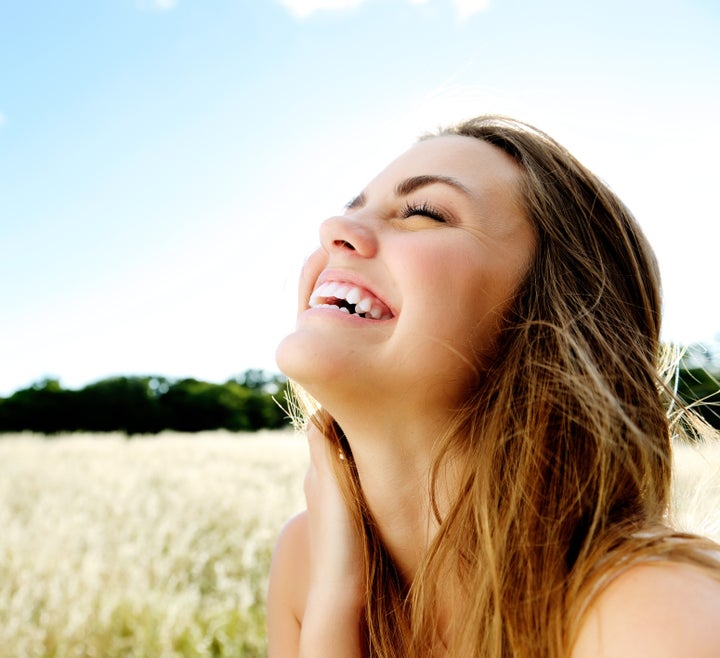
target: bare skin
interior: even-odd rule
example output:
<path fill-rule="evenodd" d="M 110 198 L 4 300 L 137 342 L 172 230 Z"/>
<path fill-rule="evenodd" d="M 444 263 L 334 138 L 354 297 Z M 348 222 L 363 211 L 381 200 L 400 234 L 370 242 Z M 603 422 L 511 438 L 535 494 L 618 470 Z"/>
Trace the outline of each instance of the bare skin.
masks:
<path fill-rule="evenodd" d="M 357 632 L 363 593 L 355 577 L 359 545 L 342 506 L 342 500 L 332 477 L 326 455 L 322 454 L 322 437 L 314 431 L 310 439 L 312 460 L 306 489 L 309 510 L 289 521 L 278 542 L 272 568 L 268 608 L 269 658 L 288 658 L 331 655 L 340 658 L 352 658 L 364 656 Z M 622 573 L 597 598 L 586 613 L 569 658 L 675 658 L 682 656 L 697 658 L 716 658 L 720 653 L 720 584 L 692 566 L 662 562 L 636 566 Z M 331 582 L 325 567 L 335 561 L 327 553 L 338 550 L 349 560 Z M 334 532 L 311 525 L 310 514 L 321 511 L 324 521 L 333 524 Z M 333 504 L 323 506 L 321 499 Z"/>
<path fill-rule="evenodd" d="M 720 584 L 695 567 L 676 563 L 656 562 L 636 566 L 623 573 L 602 592 L 586 615 L 570 658 L 622 658 L 629 656 L 640 658 L 717 658 L 720 654 Z"/>
<path fill-rule="evenodd" d="M 508 156 L 479 140 L 452 136 L 420 142 L 375 178 L 342 216 L 330 218 L 320 227 L 321 246 L 307 261 L 300 284 L 298 327 L 278 348 L 277 359 L 281 369 L 314 396 L 341 426 L 351 447 L 366 500 L 386 546 L 403 577 L 410 583 L 437 529 L 429 507 L 428 479 L 433 443 L 476 373 L 472 365 L 478 352 L 492 349 L 497 323 L 531 259 L 535 244 L 534 234 L 517 201 L 518 168 Z M 364 600 L 361 546 L 328 460 L 328 444 L 312 427 L 309 433 L 311 464 L 304 484 L 308 510 L 288 523 L 280 536 L 273 559 L 268 600 L 269 658 L 324 657 L 350 658 L 364 655 L 358 628 Z M 648 593 L 626 574 L 612 585 L 622 594 L 608 600 L 603 593 L 588 613 L 573 654 L 575 658 L 666 655 L 654 653 L 618 653 L 627 616 L 606 613 L 607 604 L 631 612 Z M 360 318 L 326 304 L 323 283 L 356 286 L 373 298 L 378 319 Z M 720 586 L 705 597 L 711 611 L 720 615 Z M 686 587 L 690 599 L 697 589 Z M 440 613 L 451 618 L 452 609 Z"/>
<path fill-rule="evenodd" d="M 329 448 L 320 433 L 314 427 L 308 434 L 311 462 L 306 478 L 305 488 L 308 510 L 290 521 L 281 534 L 274 554 L 268 598 L 268 630 L 270 658 L 305 656 L 361 656 L 359 625 L 364 593 L 360 567 L 362 558 L 359 538 L 355 536 L 346 507 L 336 483 L 326 452 Z"/>

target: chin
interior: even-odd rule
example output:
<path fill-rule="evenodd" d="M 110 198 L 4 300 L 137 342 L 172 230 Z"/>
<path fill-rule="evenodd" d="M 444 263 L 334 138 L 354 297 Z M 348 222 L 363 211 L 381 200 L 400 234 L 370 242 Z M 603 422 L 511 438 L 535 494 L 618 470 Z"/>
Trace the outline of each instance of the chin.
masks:
<path fill-rule="evenodd" d="M 353 361 L 353 353 L 349 351 L 344 341 L 327 335 L 320 336 L 314 331 L 306 329 L 299 329 L 284 338 L 277 347 L 275 356 L 278 367 L 287 377 L 295 382 L 326 409 L 335 408 L 351 402 L 352 406 L 357 406 L 359 401 L 366 402 L 372 397 L 368 393 L 374 389 L 368 384 L 372 373 L 366 368 L 358 369 Z"/>
<path fill-rule="evenodd" d="M 281 340 L 276 349 L 275 356 L 276 363 L 281 372 L 289 378 L 298 381 L 298 369 L 300 366 L 297 351 L 294 346 L 294 334 L 290 334 Z"/>
<path fill-rule="evenodd" d="M 329 358 L 327 352 L 319 342 L 316 337 L 302 330 L 297 330 L 284 338 L 279 344 L 276 350 L 275 357 L 277 365 L 282 373 L 305 388 L 312 387 L 313 382 L 324 381 L 335 381 L 339 374 L 339 365 Z"/>

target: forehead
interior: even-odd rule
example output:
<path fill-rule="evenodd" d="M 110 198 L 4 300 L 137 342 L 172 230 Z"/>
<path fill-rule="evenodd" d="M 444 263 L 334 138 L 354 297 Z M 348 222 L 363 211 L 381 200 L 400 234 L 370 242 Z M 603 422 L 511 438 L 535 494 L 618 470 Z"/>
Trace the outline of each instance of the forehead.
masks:
<path fill-rule="evenodd" d="M 403 181 L 420 176 L 437 176 L 453 179 L 468 191 L 468 196 L 461 194 L 456 196 L 464 201 L 464 216 L 469 226 L 506 237 L 512 237 L 519 231 L 523 233 L 534 233 L 526 214 L 521 185 L 522 169 L 508 154 L 487 142 L 471 137 L 451 135 L 430 138 L 419 142 L 396 159 L 367 186 L 366 193 L 369 197 L 393 195 Z"/>
<path fill-rule="evenodd" d="M 521 169 L 510 156 L 494 146 L 482 140 L 466 136 L 449 135 L 430 138 L 417 143 L 396 159 L 374 179 L 369 188 L 376 184 L 401 180 L 408 177 L 422 175 L 439 175 L 451 177 L 457 180 L 480 197 L 488 198 L 496 193 L 516 195 L 521 174 Z"/>

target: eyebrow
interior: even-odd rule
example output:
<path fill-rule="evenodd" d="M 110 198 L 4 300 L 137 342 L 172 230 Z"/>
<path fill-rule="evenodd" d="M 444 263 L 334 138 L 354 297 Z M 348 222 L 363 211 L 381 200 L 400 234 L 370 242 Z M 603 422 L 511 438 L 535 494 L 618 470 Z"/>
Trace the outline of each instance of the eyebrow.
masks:
<path fill-rule="evenodd" d="M 397 185 L 395 191 L 396 196 L 404 196 L 422 187 L 439 183 L 451 186 L 467 195 L 472 195 L 471 191 L 464 185 L 455 179 L 451 177 L 440 175 L 421 175 L 406 179 Z"/>
<path fill-rule="evenodd" d="M 472 192 L 462 183 L 451 177 L 440 175 L 432 175 L 428 174 L 411 177 L 400 182 L 395 188 L 395 196 L 400 197 L 405 196 L 416 190 L 426 186 L 440 183 L 450 186 L 467 195 L 472 197 Z M 366 194 L 363 192 L 349 202 L 346 206 L 347 209 L 356 209 L 364 206 L 366 202 Z"/>

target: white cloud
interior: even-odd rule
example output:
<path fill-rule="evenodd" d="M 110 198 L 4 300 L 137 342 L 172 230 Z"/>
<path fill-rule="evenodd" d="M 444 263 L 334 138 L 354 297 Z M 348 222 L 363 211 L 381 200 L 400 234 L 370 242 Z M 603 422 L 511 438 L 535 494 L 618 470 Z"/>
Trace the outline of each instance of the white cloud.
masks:
<path fill-rule="evenodd" d="M 174 9 L 178 5 L 178 0 L 137 0 L 137 4 L 141 9 L 152 10 L 165 11 Z"/>
<path fill-rule="evenodd" d="M 281 5 L 291 12 L 295 17 L 303 19 L 320 10 L 348 10 L 359 6 L 366 0 L 279 0 Z M 451 0 L 454 10 L 460 19 L 464 20 L 477 13 L 485 11 L 489 8 L 491 0 Z M 429 0 L 406 0 L 408 4 L 415 6 L 423 6 L 429 4 Z M 157 2 L 174 2 L 174 0 L 153 0 Z"/>
<path fill-rule="evenodd" d="M 312 14 L 319 10 L 343 10 L 355 8 L 364 2 L 364 0 L 280 0 L 282 5 L 298 18 L 306 18 Z"/>
<path fill-rule="evenodd" d="M 452 4 L 458 16 L 462 21 L 477 13 L 485 11 L 490 7 L 490 0 L 453 0 Z"/>

